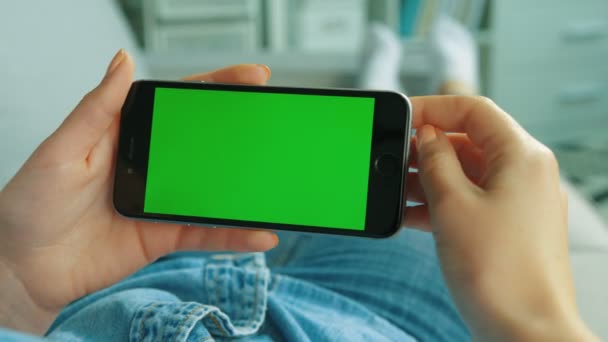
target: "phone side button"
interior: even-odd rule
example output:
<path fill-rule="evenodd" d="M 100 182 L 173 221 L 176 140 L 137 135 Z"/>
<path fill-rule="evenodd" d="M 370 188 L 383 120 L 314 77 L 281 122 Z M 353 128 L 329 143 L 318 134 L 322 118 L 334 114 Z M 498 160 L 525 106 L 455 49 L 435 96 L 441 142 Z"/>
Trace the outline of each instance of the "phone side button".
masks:
<path fill-rule="evenodd" d="M 399 166 L 398 158 L 396 156 L 389 154 L 384 154 L 376 158 L 374 162 L 374 167 L 377 172 L 382 175 L 388 177 L 396 175 L 399 171 L 400 167 Z"/>

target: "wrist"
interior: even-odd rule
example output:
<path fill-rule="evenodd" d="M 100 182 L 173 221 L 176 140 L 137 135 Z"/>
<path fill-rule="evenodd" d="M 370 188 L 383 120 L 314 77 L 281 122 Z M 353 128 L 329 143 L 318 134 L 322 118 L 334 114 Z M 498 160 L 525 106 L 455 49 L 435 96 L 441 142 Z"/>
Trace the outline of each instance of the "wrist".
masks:
<path fill-rule="evenodd" d="M 461 294 L 469 290 L 469 296 L 456 296 L 455 300 L 476 341 L 599 341 L 583 321 L 578 311 L 575 298 L 574 288 L 561 283 L 562 287 L 554 285 L 560 282 L 544 282 L 538 279 L 533 286 L 526 283 L 513 283 L 509 286 L 507 291 L 497 291 L 505 287 L 482 277 L 476 277 L 477 281 L 469 282 L 465 291 L 455 291 Z"/>
<path fill-rule="evenodd" d="M 565 305 L 561 307 L 548 305 L 545 310 L 529 310 L 530 308 L 521 307 L 517 308 L 506 305 L 509 309 L 499 312 L 486 312 L 487 316 L 481 319 L 477 319 L 472 327 L 473 340 L 480 341 L 599 341 L 583 321 L 575 307 Z"/>
<path fill-rule="evenodd" d="M 28 293 L 27 289 L 17 276 L 7 264 L 0 260 L 0 326 L 14 330 L 40 335 L 44 334 L 56 316 L 56 314 L 37 305 Z"/>

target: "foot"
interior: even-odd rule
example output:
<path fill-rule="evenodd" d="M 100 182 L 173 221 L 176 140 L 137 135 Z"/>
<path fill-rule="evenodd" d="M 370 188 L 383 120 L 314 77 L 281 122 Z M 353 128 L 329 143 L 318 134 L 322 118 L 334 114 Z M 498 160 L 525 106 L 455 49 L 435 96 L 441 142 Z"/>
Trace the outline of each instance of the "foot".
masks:
<path fill-rule="evenodd" d="M 371 25 L 366 38 L 363 50 L 363 57 L 359 87 L 365 89 L 388 90 L 399 91 L 403 90 L 399 81 L 401 56 L 401 42 L 398 36 L 385 25 L 375 23 Z"/>
<path fill-rule="evenodd" d="M 435 69 L 438 73 L 439 93 L 446 94 L 450 93 L 465 94 L 477 94 L 479 90 L 478 52 L 477 45 L 471 33 L 463 26 L 453 18 L 447 15 L 441 15 L 438 19 L 430 34 L 430 45 L 432 57 L 437 65 Z"/>

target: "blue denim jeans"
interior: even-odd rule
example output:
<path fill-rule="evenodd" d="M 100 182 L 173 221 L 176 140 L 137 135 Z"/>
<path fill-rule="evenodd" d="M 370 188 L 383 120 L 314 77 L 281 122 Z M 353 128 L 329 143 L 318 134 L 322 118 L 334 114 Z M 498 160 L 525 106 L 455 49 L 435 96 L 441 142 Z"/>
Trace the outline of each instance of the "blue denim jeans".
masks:
<path fill-rule="evenodd" d="M 281 245 L 268 253 L 238 254 L 178 253 L 162 258 L 119 283 L 74 302 L 64 309 L 47 333 L 47 338 L 60 341 L 219 341 L 227 340 L 256 341 L 460 341 L 469 339 L 469 334 L 453 305 L 440 273 L 431 236 L 427 233 L 404 231 L 394 237 L 382 240 L 289 233 L 280 233 Z M 28 341 L 29 337 L 0 330 L 0 340 Z"/>

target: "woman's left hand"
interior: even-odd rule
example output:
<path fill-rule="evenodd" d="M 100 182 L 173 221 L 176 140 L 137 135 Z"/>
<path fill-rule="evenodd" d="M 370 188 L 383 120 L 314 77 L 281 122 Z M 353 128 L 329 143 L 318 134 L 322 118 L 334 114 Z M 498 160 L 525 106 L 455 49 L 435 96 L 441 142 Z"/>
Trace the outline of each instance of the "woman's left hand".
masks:
<path fill-rule="evenodd" d="M 112 206 L 113 168 L 119 128 L 119 113 L 132 82 L 134 65 L 130 56 L 121 50 L 113 59 L 105 76 L 97 88 L 88 93 L 57 130 L 41 144 L 15 176 L 0 193 L 0 325 L 40 334 L 44 333 L 61 309 L 71 301 L 116 282 L 163 255 L 180 250 L 202 250 L 263 251 L 274 247 L 278 242 L 276 235 L 267 231 L 191 227 L 131 220 L 119 216 Z M 187 79 L 228 83 L 264 84 L 270 76 L 268 67 L 256 65 L 239 65 L 209 73 L 192 76 Z"/>

